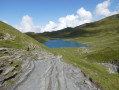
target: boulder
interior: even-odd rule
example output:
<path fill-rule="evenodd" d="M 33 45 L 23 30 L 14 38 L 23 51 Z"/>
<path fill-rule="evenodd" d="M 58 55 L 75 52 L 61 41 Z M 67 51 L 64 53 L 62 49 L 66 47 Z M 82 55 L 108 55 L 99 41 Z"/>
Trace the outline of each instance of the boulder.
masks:
<path fill-rule="evenodd" d="M 108 68 L 108 72 L 111 73 L 119 73 L 119 67 L 117 65 L 110 63 L 99 63 L 102 65 L 106 66 Z"/>
<path fill-rule="evenodd" d="M 6 68 L 6 71 L 2 74 L 5 75 L 14 70 L 16 68 L 14 67 L 8 67 L 10 68 Z"/>
<path fill-rule="evenodd" d="M 7 51 L 9 49 L 5 48 L 0 48 L 0 51 Z"/>

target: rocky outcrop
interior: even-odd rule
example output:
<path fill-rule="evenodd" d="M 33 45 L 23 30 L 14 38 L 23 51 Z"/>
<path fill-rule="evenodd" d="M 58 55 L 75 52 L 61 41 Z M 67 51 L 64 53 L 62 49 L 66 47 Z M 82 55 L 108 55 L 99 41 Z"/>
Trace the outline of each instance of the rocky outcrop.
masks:
<path fill-rule="evenodd" d="M 45 58 L 44 55 L 40 54 L 38 54 L 38 57 L 43 57 L 45 59 L 41 60 L 34 61 L 35 67 L 33 71 L 29 76 L 22 84 L 18 85 L 18 87 L 14 90 L 101 90 L 94 85 L 96 84 L 93 84 L 89 78 L 85 77 L 86 76 L 82 73 L 81 69 L 75 67 L 71 65 L 60 61 L 60 56 L 55 57 L 52 55 L 45 55 Z M 40 59 L 42 58 L 38 58 Z"/>
<path fill-rule="evenodd" d="M 17 37 L 15 36 L 13 36 L 8 33 L 4 32 L 2 37 L 1 35 L 0 37 L 0 41 L 7 40 L 13 40 Z"/>
<path fill-rule="evenodd" d="M 33 70 L 34 68 L 34 62 L 32 61 L 30 62 L 28 63 L 30 64 L 26 64 L 22 72 L 22 73 L 19 74 L 19 81 L 15 82 L 14 87 L 13 85 L 12 89 L 9 90 L 15 90 L 18 86 L 19 85 L 28 78 L 28 77 Z"/>
<path fill-rule="evenodd" d="M 34 59 L 34 55 L 32 55 L 32 53 L 25 50 L 19 49 L 2 48 L 0 48 L 0 49 L 1 56 L 0 59 L 0 90 L 7 90 L 12 88 L 12 89 L 14 88 L 28 76 L 26 75 L 30 75 L 28 74 L 33 70 L 34 66 L 33 59 L 34 61 L 33 57 Z"/>
<path fill-rule="evenodd" d="M 109 73 L 119 73 L 119 62 L 115 60 L 116 61 L 113 61 L 109 63 L 99 63 L 99 64 L 107 67 Z"/>
<path fill-rule="evenodd" d="M 2 60 L 1 63 L 2 68 L 0 70 L 0 81 L 1 83 L 0 90 L 59 90 L 73 90 L 77 89 L 86 90 L 100 90 L 93 82 L 82 73 L 81 69 L 75 67 L 69 64 L 62 62 L 61 61 L 61 56 L 58 56 L 56 57 L 52 54 L 45 52 L 40 53 L 36 51 L 29 52 L 24 50 L 14 49 L 7 49 L 7 51 L 10 54 L 7 54 L 1 57 Z M 6 51 L 2 50 L 3 54 Z M 5 60 L 3 59 L 6 58 Z M 11 82 L 12 80 L 12 84 Z M 37 60 L 34 60 L 35 59 Z"/>

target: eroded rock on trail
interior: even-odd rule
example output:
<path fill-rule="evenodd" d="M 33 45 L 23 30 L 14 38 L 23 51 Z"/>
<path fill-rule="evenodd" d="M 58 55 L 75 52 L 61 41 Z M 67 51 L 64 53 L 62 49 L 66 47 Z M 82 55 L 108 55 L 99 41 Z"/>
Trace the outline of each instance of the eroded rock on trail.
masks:
<path fill-rule="evenodd" d="M 98 90 L 98 88 L 88 79 L 90 78 L 85 77 L 85 76 L 81 71 L 80 69 L 75 67 L 71 65 L 60 61 L 60 58 L 58 58 L 51 56 L 45 56 L 43 60 L 39 60 L 34 62 L 35 64 L 35 68 L 28 78 L 16 88 L 14 89 L 17 90 Z M 38 55 L 41 57 L 43 56 Z"/>
<path fill-rule="evenodd" d="M 0 86 L 0 90 L 97 90 L 98 88 L 82 73 L 80 69 L 75 67 L 71 65 L 60 61 L 61 56 L 58 56 L 56 57 L 51 54 L 49 54 L 46 52 L 41 52 L 43 53 L 36 51 L 28 52 L 24 50 L 10 49 L 0 49 L 3 53 L 7 51 L 9 53 L 7 53 L 0 57 L 1 62 L 0 63 Z M 11 83 L 15 83 L 13 85 L 9 87 L 8 85 L 13 84 Z"/>
<path fill-rule="evenodd" d="M 108 71 L 110 74 L 113 73 L 119 73 L 119 64 L 118 66 L 119 62 L 116 63 L 100 63 L 100 65 L 106 66 L 108 70 Z"/>
<path fill-rule="evenodd" d="M 20 49 L 4 48 L 0 48 L 0 90 L 7 90 L 11 88 L 13 89 L 14 85 L 15 83 L 15 85 L 19 83 L 23 76 L 29 74 L 32 70 L 34 67 L 33 61 L 34 59 L 34 55 L 30 52 L 26 52 L 28 51 Z"/>

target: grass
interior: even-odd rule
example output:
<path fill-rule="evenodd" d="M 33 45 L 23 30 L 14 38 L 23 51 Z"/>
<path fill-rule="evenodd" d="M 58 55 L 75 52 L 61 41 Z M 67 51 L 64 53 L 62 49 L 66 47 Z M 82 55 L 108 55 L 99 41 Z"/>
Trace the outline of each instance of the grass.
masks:
<path fill-rule="evenodd" d="M 28 32 L 24 34 L 28 35 L 36 40 L 40 42 L 45 42 L 50 40 L 51 38 L 46 36 L 40 35 L 33 32 Z"/>
<path fill-rule="evenodd" d="M 107 63 L 113 61 L 119 61 L 119 22 L 119 14 L 118 14 L 106 18 L 96 22 L 91 23 L 87 23 L 84 27 L 68 28 L 59 31 L 49 32 L 43 33 L 43 34 L 39 34 L 39 38 L 42 35 L 42 36 L 46 36 L 50 38 L 51 39 L 63 39 L 68 41 L 72 41 L 86 44 L 90 46 L 91 47 L 79 48 L 60 48 L 54 49 L 52 50 L 58 54 L 60 54 L 63 56 L 63 60 L 68 63 L 75 65 L 76 67 L 80 67 L 84 73 L 88 76 L 90 76 L 93 80 L 95 82 L 105 90 L 119 90 L 119 74 L 109 74 L 106 67 L 96 64 L 94 63 L 103 63 L 103 62 Z M 38 34 L 37 35 L 38 37 Z"/>
<path fill-rule="evenodd" d="M 51 50 L 42 44 L 40 43 L 36 40 L 30 37 L 25 34 L 22 33 L 13 27 L 5 23 L 0 21 L 0 48 L 12 48 L 12 51 L 11 49 L 10 54 L 8 52 L 8 55 L 12 54 L 10 55 L 14 54 L 14 56 L 11 58 L 5 57 L 6 58 L 1 58 L 0 61 L 4 60 L 8 61 L 6 60 L 12 59 L 13 63 L 11 65 L 7 65 L 13 67 L 17 66 L 16 67 L 12 72 L 11 70 L 8 74 L 8 76 L 14 75 L 13 74 L 16 72 L 20 73 L 18 72 L 21 71 L 21 67 L 22 61 L 14 60 L 13 58 L 14 58 L 18 55 L 16 53 L 16 55 L 13 53 L 18 51 L 19 48 L 19 51 L 23 51 L 23 54 L 22 52 L 18 54 L 22 55 L 24 55 L 19 58 L 26 57 L 32 57 L 30 58 L 35 59 L 38 57 L 34 58 L 36 57 L 32 55 L 34 54 L 31 54 L 31 51 L 27 52 L 27 50 L 28 46 L 33 47 L 31 46 L 35 45 L 37 51 L 42 52 L 52 52 Z M 12 85 L 14 83 L 14 79 L 10 79 L 7 83 L 9 84 L 7 85 Z M 7 55 L 6 53 L 5 55 L 3 51 L 2 51 L 0 51 L 0 57 Z"/>
<path fill-rule="evenodd" d="M 63 58 L 63 62 L 64 61 L 68 63 L 72 64 L 77 67 L 81 68 L 84 73 L 89 77 L 91 77 L 94 82 L 97 83 L 98 83 L 99 86 L 103 87 L 104 90 L 118 90 L 119 88 L 118 83 L 119 85 L 119 74 L 109 74 L 106 67 L 98 65 L 99 64 L 95 64 L 91 62 L 88 62 L 88 61 L 84 59 L 86 52 L 82 52 L 87 49 L 85 48 L 59 48 L 55 49 L 52 49 L 59 54 L 61 54 Z"/>
<path fill-rule="evenodd" d="M 0 51 L 0 57 L 4 56 L 7 55 L 5 56 L 9 55 L 9 53 L 5 53 L 2 51 Z"/>
<path fill-rule="evenodd" d="M 14 83 L 14 80 L 11 79 L 10 81 L 9 79 L 7 83 L 9 87 L 10 86 Z"/>
<path fill-rule="evenodd" d="M 95 61 L 99 63 L 104 62 L 110 62 L 116 60 L 114 61 L 119 61 L 119 47 L 107 47 L 103 49 L 98 51 L 98 50 L 87 55 L 87 58 L 91 61 L 95 62 Z"/>
<path fill-rule="evenodd" d="M 9 39 L 8 40 L 0 41 L 0 47 L 6 47 L 22 49 L 26 49 L 28 45 L 32 45 L 35 44 L 37 49 L 38 48 L 40 51 L 44 51 L 47 50 L 51 52 L 57 52 L 55 53 L 60 54 L 63 56 L 63 60 L 68 63 L 75 65 L 76 67 L 80 67 L 84 73 L 88 76 L 92 78 L 92 80 L 100 86 L 105 90 L 119 90 L 119 74 L 109 74 L 106 67 L 96 64 L 94 63 L 110 62 L 115 60 L 119 61 L 119 44 L 118 46 L 119 38 L 119 14 L 112 16 L 109 17 L 96 22 L 86 24 L 84 27 L 68 28 L 58 31 L 50 32 L 52 33 L 48 32 L 42 34 L 38 34 L 30 33 L 32 34 L 31 37 L 35 38 L 37 41 L 31 38 L 26 35 L 21 33 L 17 30 L 10 26 L 2 22 L 0 22 L 0 32 L 6 34 L 4 33 L 9 33 L 11 37 L 13 36 L 17 37 L 13 40 Z M 90 46 L 91 47 L 79 48 L 61 48 L 53 49 L 53 51 L 52 51 L 43 45 L 39 43 L 40 40 L 41 42 L 50 40 L 51 39 L 57 39 L 63 39 L 68 41 L 72 41 L 86 44 Z"/>
<path fill-rule="evenodd" d="M 62 30 L 51 32 L 46 32 L 42 34 L 39 33 L 39 34 L 34 33 L 33 36 L 35 36 L 35 34 L 38 38 L 38 34 L 40 38 L 40 36 L 44 36 L 44 37 L 46 36 L 50 38 L 51 39 L 63 39 L 68 41 L 72 41 L 86 44 L 90 46 L 91 47 L 93 47 L 89 50 L 93 51 L 89 54 L 85 54 L 87 55 L 86 58 L 88 58 L 89 61 L 100 62 L 108 62 L 116 60 L 118 61 L 119 59 L 119 54 L 118 56 L 119 50 L 118 51 L 119 47 L 119 44 L 118 46 L 119 38 L 119 14 L 118 14 L 116 15 L 115 15 L 108 17 L 96 22 L 90 23 L 88 23 L 82 27 L 79 26 L 74 28 L 67 28 Z M 112 51 L 113 49 L 113 53 Z"/>
<path fill-rule="evenodd" d="M 17 66 L 15 65 L 21 66 L 22 62 L 22 61 L 11 60 L 14 62 L 9 66 L 13 67 Z"/>
<path fill-rule="evenodd" d="M 119 90 L 119 74 L 110 74 L 109 75 L 108 70 L 106 67 L 96 64 L 97 63 L 108 63 L 115 60 L 119 62 L 119 43 L 118 45 L 119 39 L 119 15 L 115 15 L 104 19 L 97 22 L 90 23 L 88 24 L 84 27 L 80 29 L 75 28 L 72 30 L 75 30 L 68 35 L 58 39 L 63 39 L 68 41 L 72 41 L 86 44 L 90 46 L 91 47 L 79 48 L 61 48 L 53 49 L 54 51 L 55 52 L 62 55 L 65 62 L 75 65 L 77 67 L 81 68 L 84 73 L 88 76 L 92 78 L 92 80 L 100 86 L 105 90 Z M 113 18 L 114 17 L 116 18 Z"/>
<path fill-rule="evenodd" d="M 41 37 L 46 36 L 50 39 L 63 39 L 67 41 L 72 41 L 86 44 L 90 46 L 91 47 L 79 48 L 61 48 L 53 49 L 54 52 L 58 54 L 62 55 L 64 61 L 71 64 L 75 65 L 76 67 L 80 67 L 84 73 L 88 76 L 92 78 L 92 80 L 100 86 L 105 90 L 119 90 L 119 74 L 109 74 L 107 68 L 103 66 L 94 63 L 104 63 L 102 62 L 108 63 L 112 61 L 119 61 L 119 21 L 119 14 L 118 14 L 106 18 L 96 22 L 90 23 L 88 23 L 82 27 L 79 26 L 75 28 L 67 28 L 62 30 L 51 32 L 46 32 L 42 34 L 35 34 L 33 36 L 35 37 L 35 35 L 38 37 L 36 38 L 43 36 Z M 32 37 L 32 35 L 30 36 Z"/>
<path fill-rule="evenodd" d="M 35 45 L 37 50 L 41 51 L 45 50 L 43 51 L 51 51 L 51 50 L 37 41 L 30 37 L 22 33 L 16 29 L 9 25 L 5 23 L 0 21 L 0 36 L 8 37 L 7 38 L 7 40 L 4 40 L 0 41 L 0 47 L 14 48 L 17 49 L 23 49 L 27 50 L 28 45 L 29 46 L 31 46 Z"/>
<path fill-rule="evenodd" d="M 8 73 L 8 77 L 10 77 L 15 73 L 11 71 Z"/>
<path fill-rule="evenodd" d="M 6 35 L 4 33 L 0 32 L 0 38 L 2 38 Z"/>
<path fill-rule="evenodd" d="M 3 57 L 5 58 L 0 58 L 0 61 L 9 60 L 9 57 Z"/>

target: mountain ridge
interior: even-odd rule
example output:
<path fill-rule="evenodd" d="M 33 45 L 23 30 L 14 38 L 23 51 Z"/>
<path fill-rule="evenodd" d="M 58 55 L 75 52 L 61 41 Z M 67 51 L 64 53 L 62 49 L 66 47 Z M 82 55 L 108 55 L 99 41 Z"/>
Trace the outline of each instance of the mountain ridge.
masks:
<path fill-rule="evenodd" d="M 88 36 L 85 34 L 96 34 L 102 32 L 103 29 L 105 28 L 110 29 L 106 27 L 108 26 L 106 25 L 115 24 L 113 22 L 116 21 L 118 20 L 115 20 L 119 18 L 119 14 L 115 14 L 117 15 L 110 16 L 98 21 L 90 23 L 88 23 L 78 26 L 74 28 L 69 27 L 67 28 L 56 31 L 51 32 L 37 33 L 30 32 L 24 33 L 30 36 L 39 41 L 43 42 L 47 41 L 51 39 L 60 38 L 71 38 L 69 37 L 73 38 L 77 37 L 80 36 L 78 37 L 82 36 L 80 37 L 84 36 Z M 97 30 L 88 30 L 85 28 L 91 28 L 89 27 L 93 28 L 95 27 L 96 29 Z M 96 27 L 98 27 L 101 29 L 97 29 Z M 100 26 L 104 26 L 104 28 L 101 28 L 102 27 Z M 110 21 L 114 21 L 112 22 Z"/>

